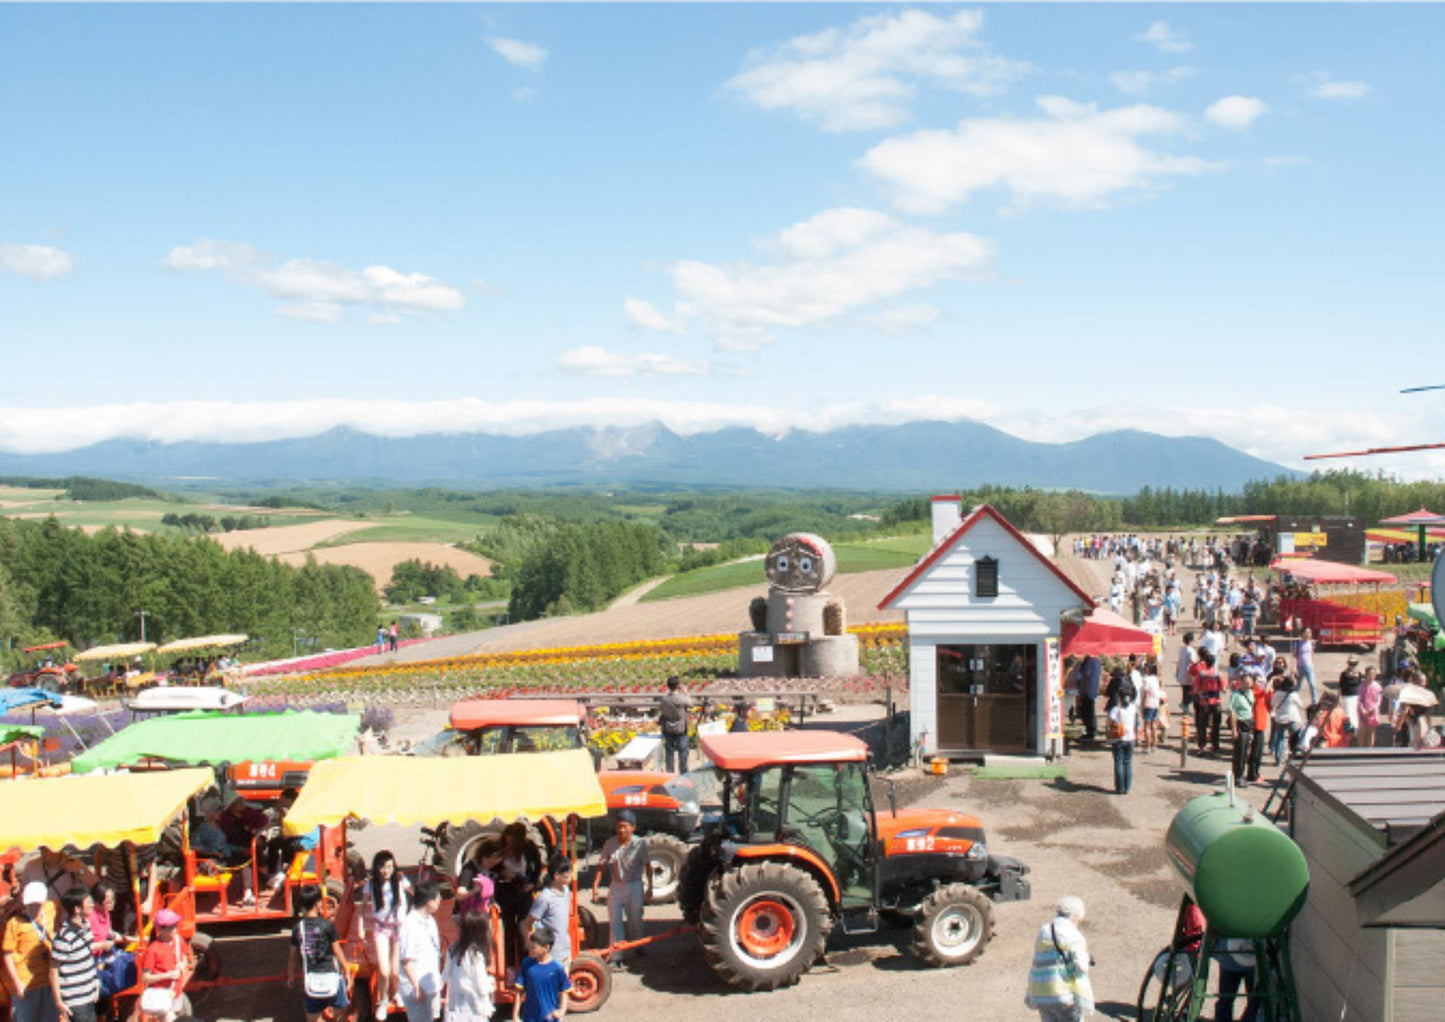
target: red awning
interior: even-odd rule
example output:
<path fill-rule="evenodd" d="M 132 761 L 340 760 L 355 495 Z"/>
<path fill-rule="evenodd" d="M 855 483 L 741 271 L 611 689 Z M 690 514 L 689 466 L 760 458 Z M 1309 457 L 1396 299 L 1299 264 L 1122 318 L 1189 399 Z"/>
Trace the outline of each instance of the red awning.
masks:
<path fill-rule="evenodd" d="M 1085 619 L 1082 625 L 1069 624 L 1062 629 L 1062 656 L 1120 656 L 1132 654 L 1151 656 L 1155 654 L 1155 635 L 1136 627 L 1122 617 L 1105 608 L 1096 608 Z"/>
<path fill-rule="evenodd" d="M 1288 574 L 1301 581 L 1322 584 L 1389 584 L 1397 581 L 1396 576 L 1389 573 L 1356 566 L 1315 559 L 1293 558 L 1276 558 L 1270 565 L 1271 569 Z"/>
<path fill-rule="evenodd" d="M 1381 520 L 1380 525 L 1408 525 L 1421 523 L 1432 524 L 1440 524 L 1443 519 L 1441 515 L 1430 511 L 1422 507 L 1419 510 Z"/>
<path fill-rule="evenodd" d="M 22 651 L 27 653 L 65 648 L 69 646 L 68 642 L 63 640 L 54 642 L 26 647 Z"/>

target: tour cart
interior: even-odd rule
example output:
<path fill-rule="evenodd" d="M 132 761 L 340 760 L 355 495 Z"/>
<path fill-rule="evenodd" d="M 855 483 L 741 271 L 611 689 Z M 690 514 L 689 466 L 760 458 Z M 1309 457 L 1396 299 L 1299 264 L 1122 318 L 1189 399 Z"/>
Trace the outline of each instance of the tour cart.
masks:
<path fill-rule="evenodd" d="M 217 655 L 245 644 L 250 638 L 244 634 L 220 634 L 178 639 L 156 648 L 154 656 L 159 657 L 174 657 L 179 658 L 167 668 L 167 672 L 172 678 L 172 683 L 187 686 L 199 686 L 218 685 L 223 688 L 227 673 L 217 666 Z"/>
<path fill-rule="evenodd" d="M 449 727 L 420 750 L 423 755 L 491 755 L 586 748 L 586 711 L 578 701 L 565 699 L 476 699 L 462 700 L 451 707 Z M 606 814 L 584 823 L 588 834 L 614 832 L 617 814 L 625 809 L 635 814 L 637 834 L 648 837 L 652 860 L 652 904 L 674 901 L 687 848 L 686 841 L 695 833 L 700 817 L 696 803 L 685 797 L 685 784 L 666 771 L 628 770 L 598 772 L 606 803 Z M 446 869 L 455 875 L 483 834 L 479 823 L 460 826 L 452 825 L 442 834 L 440 855 Z"/>
<path fill-rule="evenodd" d="M 1343 603 L 1344 598 L 1356 598 L 1362 586 L 1373 586 L 1374 604 L 1379 604 L 1379 586 L 1396 583 L 1395 575 L 1372 569 L 1309 558 L 1278 557 L 1271 563 L 1270 568 L 1280 574 L 1286 594 L 1280 601 L 1279 615 L 1281 621 L 1292 620 L 1296 631 L 1309 627 L 1319 646 L 1361 646 L 1373 649 L 1383 641 L 1385 622 L 1384 615 Z"/>
<path fill-rule="evenodd" d="M 93 695 L 118 695 L 135 691 L 159 683 L 152 659 L 149 670 L 132 669 L 132 660 L 138 662 L 142 655 L 153 653 L 157 644 L 148 642 L 134 642 L 93 647 L 77 654 L 73 659 L 78 664 L 110 664 L 110 669 L 106 674 L 94 678 L 88 677 L 84 684 L 86 692 Z"/>
<path fill-rule="evenodd" d="M 273 803 L 287 787 L 302 788 L 315 761 L 334 758 L 354 750 L 360 728 L 360 716 L 307 711 L 247 716 L 199 713 L 160 717 L 135 723 L 72 761 L 74 773 L 125 768 L 138 773 L 172 769 L 176 764 L 226 766 L 226 784 L 249 802 Z M 196 922 L 204 926 L 264 920 L 290 919 L 294 914 L 294 894 L 299 888 L 318 883 L 317 858 L 339 885 L 349 868 L 339 830 L 323 828 L 314 849 L 296 849 L 284 863 L 283 881 L 269 888 L 263 885 L 261 866 L 265 859 L 266 832 L 255 835 L 246 861 L 231 866 L 200 857 L 190 845 L 189 832 L 183 834 L 178 852 L 184 868 L 172 883 L 179 897 L 190 899 Z M 252 890 L 254 901 L 245 901 L 239 888 Z M 360 860 L 352 859 L 351 872 L 358 870 Z"/>
<path fill-rule="evenodd" d="M 142 941 L 151 931 L 156 912 L 169 907 L 182 916 L 178 930 L 196 951 L 198 983 L 219 973 L 219 960 L 209 952 L 209 942 L 195 933 L 195 919 L 184 890 L 167 890 L 156 878 L 155 866 L 143 867 L 142 850 L 160 844 L 178 817 L 183 817 L 188 800 L 214 783 L 210 770 L 191 769 L 152 774 L 30 779 L 0 786 L 0 848 L 11 862 L 42 847 L 57 850 L 71 849 L 99 872 L 107 871 L 121 898 L 129 900 Z M 118 995 L 126 1000 L 139 995 L 139 985 Z M 144 890 L 140 879 L 144 872 L 149 874 Z M 0 998 L 6 997 L 0 984 Z"/>
<path fill-rule="evenodd" d="M 319 762 L 284 823 L 286 835 L 300 835 L 314 828 L 346 827 L 349 822 L 435 827 L 443 823 L 477 822 L 495 832 L 510 821 L 549 822 L 559 841 L 556 849 L 574 854 L 578 820 L 603 814 L 606 804 L 586 750 L 532 753 L 523 760 L 508 754 L 476 758 L 350 757 Z M 376 978 L 369 942 L 361 940 L 357 926 L 360 914 L 352 884 L 347 883 L 334 919 L 339 933 L 348 943 L 348 958 L 356 967 L 352 997 L 359 1022 L 387 1015 L 372 985 Z M 610 994 L 611 982 L 605 952 L 588 952 L 574 885 L 569 925 L 574 955 L 570 968 L 573 1013 L 597 1010 Z M 507 978 L 508 964 L 499 953 L 491 963 L 499 1006 L 513 1001 Z M 494 947 L 504 947 L 501 922 L 494 906 L 492 917 Z M 330 875 L 318 869 L 322 883 Z"/>
<path fill-rule="evenodd" d="M 83 678 L 78 665 L 63 658 L 63 653 L 71 645 L 64 640 L 22 648 L 22 653 L 33 658 L 29 666 L 21 668 L 10 675 L 7 682 L 8 686 L 14 688 L 39 688 L 54 692 L 79 691 L 83 684 Z M 62 663 L 56 665 L 54 658 L 61 655 Z"/>

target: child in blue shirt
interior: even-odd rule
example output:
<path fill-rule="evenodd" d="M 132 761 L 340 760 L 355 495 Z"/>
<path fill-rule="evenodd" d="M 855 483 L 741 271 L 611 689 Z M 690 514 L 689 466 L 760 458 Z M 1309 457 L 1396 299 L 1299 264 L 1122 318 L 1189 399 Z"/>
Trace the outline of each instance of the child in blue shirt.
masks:
<path fill-rule="evenodd" d="M 551 957 L 551 949 L 555 941 L 554 933 L 546 926 L 537 926 L 528 937 L 529 956 L 522 963 L 515 985 L 521 996 L 513 1001 L 513 1022 L 561 1022 L 568 1010 L 568 993 L 572 986 L 565 968 Z"/>

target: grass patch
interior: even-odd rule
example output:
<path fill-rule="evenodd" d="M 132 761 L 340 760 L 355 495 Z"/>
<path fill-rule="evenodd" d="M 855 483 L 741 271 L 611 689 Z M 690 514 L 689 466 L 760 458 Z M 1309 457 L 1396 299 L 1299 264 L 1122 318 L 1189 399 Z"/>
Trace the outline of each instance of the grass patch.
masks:
<path fill-rule="evenodd" d="M 713 566 L 675 575 L 643 596 L 640 602 L 644 603 L 722 591 L 739 587 L 764 584 L 766 580 L 763 559 L 756 559 Z M 908 536 L 834 544 L 839 574 L 896 568 L 901 569 L 910 567 L 931 548 L 931 536 L 921 534 Z"/>
<path fill-rule="evenodd" d="M 1067 777 L 1067 767 L 1062 764 L 1013 764 L 972 767 L 971 776 L 976 779 L 987 780 L 1013 780 L 1017 779 L 1040 780 L 1062 779 Z"/>
<path fill-rule="evenodd" d="M 457 520 L 424 516 L 403 515 L 392 519 L 382 519 L 375 525 L 343 534 L 317 546 L 335 547 L 364 542 L 422 542 L 453 543 L 472 540 L 480 533 L 494 526 L 496 519 L 478 516 Z"/>

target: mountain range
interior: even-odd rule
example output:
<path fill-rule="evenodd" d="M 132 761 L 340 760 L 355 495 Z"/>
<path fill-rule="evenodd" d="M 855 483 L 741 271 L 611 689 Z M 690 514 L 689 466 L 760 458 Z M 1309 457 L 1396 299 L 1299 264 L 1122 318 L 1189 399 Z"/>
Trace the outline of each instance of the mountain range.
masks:
<path fill-rule="evenodd" d="M 117 439 L 62 453 L 24 455 L 0 453 L 0 475 L 59 476 L 88 475 L 158 484 L 190 479 L 259 484 L 344 483 L 475 488 L 563 485 L 713 485 L 766 488 L 925 491 L 989 484 L 1079 489 L 1104 494 L 1130 494 L 1145 486 L 1236 490 L 1246 481 L 1298 473 L 1204 437 L 1170 437 L 1139 431 L 1111 431 L 1064 444 L 1027 441 L 979 422 L 918 421 L 896 425 L 857 425 L 825 432 L 793 431 L 776 437 L 743 427 L 683 436 L 657 423 L 637 427 L 573 428 L 520 436 L 479 433 L 381 437 L 342 427 L 311 437 L 247 443 L 164 443 Z"/>

